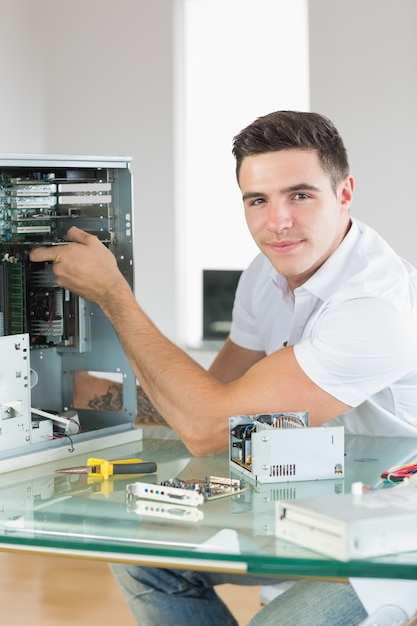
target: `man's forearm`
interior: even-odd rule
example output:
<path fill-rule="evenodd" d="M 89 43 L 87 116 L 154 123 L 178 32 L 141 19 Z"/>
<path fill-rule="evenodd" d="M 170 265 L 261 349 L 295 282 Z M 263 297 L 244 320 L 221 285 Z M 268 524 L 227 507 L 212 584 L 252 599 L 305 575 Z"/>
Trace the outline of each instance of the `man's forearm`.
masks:
<path fill-rule="evenodd" d="M 135 300 L 133 295 L 124 282 L 119 285 L 117 304 L 114 298 L 101 299 L 100 305 L 114 327 L 137 378 L 158 412 L 165 417 L 170 426 L 178 433 L 185 444 L 195 455 L 206 454 L 228 449 L 228 414 L 221 405 L 223 385 L 174 344 L 162 335 Z"/>
<path fill-rule="evenodd" d="M 137 416 L 134 424 L 147 425 L 167 425 L 167 423 L 164 419 L 151 403 L 141 386 L 137 386 Z"/>

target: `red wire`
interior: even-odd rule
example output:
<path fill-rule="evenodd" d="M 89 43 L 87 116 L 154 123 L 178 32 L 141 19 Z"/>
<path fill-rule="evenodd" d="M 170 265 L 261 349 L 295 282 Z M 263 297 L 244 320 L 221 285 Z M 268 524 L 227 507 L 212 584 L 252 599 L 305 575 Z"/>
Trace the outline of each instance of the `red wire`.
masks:
<path fill-rule="evenodd" d="M 416 473 L 417 473 L 417 463 L 413 463 L 413 464 L 401 466 L 396 468 L 394 467 L 387 471 L 381 473 L 381 478 L 391 482 L 397 482 L 401 481 L 405 478 Z"/>
<path fill-rule="evenodd" d="M 52 308 L 49 319 L 45 328 L 43 329 L 36 335 L 31 339 L 31 344 L 33 344 L 38 338 L 46 333 L 50 328 L 52 324 L 55 310 L 55 305 L 53 305 Z"/>

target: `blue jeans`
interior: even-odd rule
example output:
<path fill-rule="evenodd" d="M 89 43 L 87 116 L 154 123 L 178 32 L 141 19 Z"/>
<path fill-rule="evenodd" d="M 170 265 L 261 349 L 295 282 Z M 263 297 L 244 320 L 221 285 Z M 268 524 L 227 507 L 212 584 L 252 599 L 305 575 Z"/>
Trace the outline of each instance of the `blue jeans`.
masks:
<path fill-rule="evenodd" d="M 229 610 L 215 592 L 213 586 L 227 583 L 246 585 L 267 585 L 276 584 L 280 580 L 270 577 L 224 574 L 219 573 L 120 565 L 114 564 L 111 568 L 122 590 L 124 596 L 139 626 L 237 626 L 237 622 Z M 300 581 L 260 610 L 247 626 L 357 626 L 368 615 L 353 589 L 348 583 L 330 583 L 318 581 Z"/>

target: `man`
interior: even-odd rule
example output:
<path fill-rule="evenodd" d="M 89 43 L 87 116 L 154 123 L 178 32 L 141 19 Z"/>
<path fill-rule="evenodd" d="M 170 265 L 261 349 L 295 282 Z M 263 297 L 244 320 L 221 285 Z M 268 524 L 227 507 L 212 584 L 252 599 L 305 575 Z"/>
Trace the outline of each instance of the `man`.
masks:
<path fill-rule="evenodd" d="M 68 230 L 68 237 L 75 245 L 32 250 L 32 261 L 52 261 L 59 284 L 100 305 L 114 327 L 142 387 L 156 409 L 195 455 L 205 455 L 228 449 L 230 415 L 308 410 L 311 426 L 343 422 L 347 432 L 386 435 L 417 435 L 417 272 L 399 257 L 374 231 L 349 217 L 354 187 L 343 142 L 330 120 L 315 113 L 282 111 L 259 118 L 235 137 L 233 149 L 248 227 L 261 252 L 242 275 L 236 294 L 231 334 L 207 373 L 180 350 L 163 336 L 138 305 L 110 252 L 95 238 L 75 228 Z M 235 620 L 214 594 L 212 586 L 232 579 L 224 576 L 150 568 L 121 567 L 115 570 L 140 624 L 192 624 L 198 609 L 199 624 L 235 624 Z M 319 596 L 322 583 L 301 583 L 304 598 L 316 599 L 315 611 L 309 604 L 305 623 L 331 623 L 328 612 L 337 607 L 336 625 L 358 623 L 366 614 L 349 585 L 325 585 L 325 598 Z M 304 619 L 299 610 L 300 588 L 297 584 L 257 615 L 261 623 L 302 624 Z M 260 580 L 233 576 L 233 582 L 259 584 Z M 287 613 L 292 621 L 284 621 Z"/>

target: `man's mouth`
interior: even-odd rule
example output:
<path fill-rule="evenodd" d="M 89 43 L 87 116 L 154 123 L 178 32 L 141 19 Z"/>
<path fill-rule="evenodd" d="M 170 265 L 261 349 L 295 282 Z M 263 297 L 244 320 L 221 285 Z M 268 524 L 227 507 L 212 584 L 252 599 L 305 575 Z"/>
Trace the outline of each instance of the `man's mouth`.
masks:
<path fill-rule="evenodd" d="M 302 244 L 303 240 L 299 239 L 295 240 L 286 240 L 266 242 L 265 245 L 272 250 L 278 252 L 290 252 L 298 247 Z"/>

